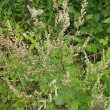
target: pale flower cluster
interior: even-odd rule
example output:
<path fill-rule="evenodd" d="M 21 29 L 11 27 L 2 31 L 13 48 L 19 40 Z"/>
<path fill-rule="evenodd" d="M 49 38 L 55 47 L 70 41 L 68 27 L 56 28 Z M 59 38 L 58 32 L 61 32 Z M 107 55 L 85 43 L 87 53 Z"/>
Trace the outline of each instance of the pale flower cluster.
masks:
<path fill-rule="evenodd" d="M 23 32 L 23 36 L 26 37 L 28 35 L 30 35 L 35 32 L 31 32 L 27 31 L 24 33 Z"/>
<path fill-rule="evenodd" d="M 62 30 L 59 35 L 60 38 L 57 39 L 59 39 L 64 36 L 66 30 L 70 25 L 70 19 L 68 11 L 68 1 L 67 0 L 63 0 L 62 8 L 64 8 L 62 10 L 58 10 L 58 14 L 55 20 L 56 24 L 57 23 L 60 21 L 64 22 L 63 23 Z"/>
<path fill-rule="evenodd" d="M 85 8 L 88 4 L 87 0 L 82 1 L 85 3 L 83 5 L 82 3 L 81 15 L 79 18 L 79 22 L 82 22 L 83 24 L 84 20 L 84 16 L 86 13 L 86 12 Z"/>
<path fill-rule="evenodd" d="M 71 80 L 69 72 L 68 71 L 66 75 L 64 75 L 64 79 L 62 81 L 63 85 L 65 85 L 65 86 L 70 84 Z"/>
<path fill-rule="evenodd" d="M 34 17 L 43 13 L 44 11 L 41 9 L 36 10 L 34 7 L 32 9 L 28 4 L 27 7 L 31 15 L 31 17 Z"/>
<path fill-rule="evenodd" d="M 81 10 L 80 16 L 77 23 L 76 21 L 74 22 L 77 29 L 76 34 L 75 32 L 75 36 L 78 36 L 80 33 L 79 29 L 80 25 L 84 23 L 84 16 L 86 13 L 85 7 L 86 8 L 88 4 L 88 1 L 87 0 L 83 0 L 83 2 Z"/>
<path fill-rule="evenodd" d="M 32 11 L 32 17 L 39 15 L 43 13 L 43 10 L 41 9 L 36 10 L 33 6 Z"/>

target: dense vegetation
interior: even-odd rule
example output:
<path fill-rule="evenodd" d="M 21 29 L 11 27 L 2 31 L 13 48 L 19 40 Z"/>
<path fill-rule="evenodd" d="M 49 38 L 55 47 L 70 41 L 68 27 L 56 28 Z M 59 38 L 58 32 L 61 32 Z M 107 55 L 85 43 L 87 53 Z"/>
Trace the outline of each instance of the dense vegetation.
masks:
<path fill-rule="evenodd" d="M 64 107 L 69 110 L 110 110 L 110 43 L 110 4 L 110 0 L 1 0 L 0 3 L 0 110 L 59 110 Z"/>

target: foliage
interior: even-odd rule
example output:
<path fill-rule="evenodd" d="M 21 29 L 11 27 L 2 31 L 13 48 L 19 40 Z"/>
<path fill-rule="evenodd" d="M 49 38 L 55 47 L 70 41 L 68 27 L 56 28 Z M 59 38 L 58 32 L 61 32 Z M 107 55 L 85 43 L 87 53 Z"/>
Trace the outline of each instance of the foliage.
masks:
<path fill-rule="evenodd" d="M 31 1 L 25 0 L 1 0 L 0 7 L 0 73 L 0 109 L 6 110 L 10 109 L 23 110 L 56 110 L 56 106 L 63 107 L 65 106 L 68 110 L 109 110 L 110 106 L 110 85 L 109 87 L 110 79 L 110 49 L 109 45 L 110 27 L 109 25 L 110 21 L 110 5 L 109 0 L 104 0 L 100 2 L 92 0 L 73 0 L 46 0 L 35 0 Z"/>

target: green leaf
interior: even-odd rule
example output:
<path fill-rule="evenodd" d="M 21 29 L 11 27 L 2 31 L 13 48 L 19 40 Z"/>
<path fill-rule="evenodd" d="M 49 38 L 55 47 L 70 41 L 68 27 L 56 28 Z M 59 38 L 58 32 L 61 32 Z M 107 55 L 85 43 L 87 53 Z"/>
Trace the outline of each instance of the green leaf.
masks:
<path fill-rule="evenodd" d="M 98 32 L 102 32 L 103 30 L 103 29 L 102 25 L 98 25 L 96 28 L 96 29 Z"/>
<path fill-rule="evenodd" d="M 81 39 L 78 37 L 76 37 L 75 40 L 77 42 L 81 42 Z"/>
<path fill-rule="evenodd" d="M 63 57 L 64 64 L 68 66 L 72 64 L 73 64 L 73 58 L 71 57 L 65 57 L 64 59 Z"/>
<path fill-rule="evenodd" d="M 104 42 L 104 39 L 100 39 L 99 42 L 102 43 Z"/>
<path fill-rule="evenodd" d="M 104 76 L 107 76 L 109 79 L 109 76 L 105 73 L 101 73 L 99 76 L 101 80 L 102 76 L 106 75 Z"/>
<path fill-rule="evenodd" d="M 68 40 L 65 40 L 65 43 L 68 45 L 70 45 L 71 42 L 70 39 L 66 39 Z"/>
<path fill-rule="evenodd" d="M 2 28 L 2 30 L 5 34 L 6 33 L 8 32 L 8 28 Z"/>
<path fill-rule="evenodd" d="M 61 49 L 62 53 L 66 55 L 72 50 L 69 50 L 64 44 Z"/>
<path fill-rule="evenodd" d="M 107 5 L 110 5 L 110 0 L 105 0 L 105 4 Z"/>
<path fill-rule="evenodd" d="M 73 8 L 72 10 L 74 14 L 74 20 L 76 20 L 80 17 L 80 13 L 75 9 Z"/>
<path fill-rule="evenodd" d="M 108 23 L 106 24 L 110 23 L 110 17 L 106 18 L 103 22 L 104 23 Z"/>
<path fill-rule="evenodd" d="M 20 93 L 22 89 L 22 85 L 20 83 L 17 87 L 17 89 Z"/>
<path fill-rule="evenodd" d="M 97 48 L 95 44 L 91 44 L 91 48 L 92 52 L 96 53 L 97 52 Z"/>
<path fill-rule="evenodd" d="M 78 78 L 72 77 L 71 80 L 71 82 L 73 86 L 78 85 L 80 85 L 80 80 Z"/>
<path fill-rule="evenodd" d="M 15 107 L 19 104 L 19 100 L 17 101 L 13 104 L 13 107 Z"/>
<path fill-rule="evenodd" d="M 24 40 L 24 37 L 20 35 L 20 39 L 23 40 Z"/>
<path fill-rule="evenodd" d="M 105 45 L 109 42 L 105 41 L 104 40 L 103 45 Z"/>
<path fill-rule="evenodd" d="M 17 42 L 21 41 L 20 40 L 19 36 L 17 39 Z"/>
<path fill-rule="evenodd" d="M 31 37 L 28 39 L 34 44 L 36 41 Z"/>
<path fill-rule="evenodd" d="M 22 78 L 21 80 L 23 85 L 23 86 L 27 86 L 27 80 L 26 80 Z"/>
<path fill-rule="evenodd" d="M 19 61 L 18 58 L 16 58 L 12 59 L 12 60 L 14 64 L 18 64 Z"/>
<path fill-rule="evenodd" d="M 86 20 L 92 19 L 93 18 L 93 14 L 88 14 L 90 15 L 86 15 Z"/>
<path fill-rule="evenodd" d="M 55 50 L 54 53 L 57 58 L 60 58 L 62 55 L 59 50 Z"/>
<path fill-rule="evenodd" d="M 48 83 L 47 85 L 48 81 L 46 80 L 42 80 L 43 81 L 39 82 L 38 86 L 39 84 L 40 88 L 41 91 L 44 90 L 46 94 L 48 91 Z"/>
<path fill-rule="evenodd" d="M 109 41 L 109 37 L 107 35 L 105 38 L 105 41 L 109 42 L 107 41 Z"/>
<path fill-rule="evenodd" d="M 80 72 L 80 71 L 78 67 L 74 65 L 70 66 L 66 66 L 66 71 L 67 71 L 71 74 L 73 75 L 75 73 L 77 76 Z"/>
<path fill-rule="evenodd" d="M 80 102 L 78 100 L 74 99 L 72 101 L 68 102 L 67 106 L 69 109 L 70 110 L 78 110 L 79 106 L 80 106 Z"/>
<path fill-rule="evenodd" d="M 8 99 L 6 98 L 5 98 L 1 101 L 4 103 L 6 103 Z"/>
<path fill-rule="evenodd" d="M 73 7 L 71 6 L 69 6 L 69 13 L 73 13 Z"/>
<path fill-rule="evenodd" d="M 32 49 L 36 46 L 33 44 L 32 44 L 30 45 L 30 49 Z"/>
<path fill-rule="evenodd" d="M 110 47 L 109 47 L 106 53 L 106 57 L 110 57 Z"/>
<path fill-rule="evenodd" d="M 30 37 L 34 37 L 35 35 L 35 33 L 33 31 L 30 35 Z"/>
<path fill-rule="evenodd" d="M 96 13 L 98 14 L 94 14 L 94 20 L 95 22 L 99 22 L 101 14 L 100 16 L 100 13 Z"/>
<path fill-rule="evenodd" d="M 16 110 L 21 110 L 21 108 L 16 108 Z"/>
<path fill-rule="evenodd" d="M 95 29 L 91 26 L 86 27 L 88 28 L 88 32 L 91 34 L 93 34 L 94 30 Z"/>
<path fill-rule="evenodd" d="M 19 31 L 18 33 L 17 31 L 16 36 L 19 37 L 20 35 Z"/>
<path fill-rule="evenodd" d="M 45 110 L 56 110 L 54 104 L 52 103 L 47 103 L 46 108 Z"/>
<path fill-rule="evenodd" d="M 108 33 L 110 33 L 110 27 L 108 27 L 106 31 Z"/>
<path fill-rule="evenodd" d="M 101 12 L 101 13 L 104 17 L 108 17 L 109 13 L 109 10 L 104 10 L 104 8 Z"/>
<path fill-rule="evenodd" d="M 65 102 L 64 101 L 64 100 L 63 96 L 56 96 L 54 97 L 55 103 L 55 104 L 61 106 L 62 104 L 63 106 Z"/>
<path fill-rule="evenodd" d="M 27 39 L 31 38 L 29 36 L 25 36 L 25 39 L 29 40 Z"/>
<path fill-rule="evenodd" d="M 81 34 L 84 34 L 88 31 L 86 27 L 82 27 L 80 31 L 81 31 Z"/>
<path fill-rule="evenodd" d="M 15 25 L 16 29 L 19 29 L 19 24 L 17 24 Z"/>
<path fill-rule="evenodd" d="M 87 51 L 91 53 L 91 46 L 89 45 L 87 45 L 86 48 Z"/>
<path fill-rule="evenodd" d="M 42 47 L 45 48 L 47 47 L 47 42 L 42 42 Z"/>

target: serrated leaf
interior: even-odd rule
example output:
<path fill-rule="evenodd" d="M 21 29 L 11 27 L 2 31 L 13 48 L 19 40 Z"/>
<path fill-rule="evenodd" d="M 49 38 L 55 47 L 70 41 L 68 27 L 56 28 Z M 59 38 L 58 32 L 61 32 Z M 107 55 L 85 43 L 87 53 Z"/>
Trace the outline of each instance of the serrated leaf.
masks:
<path fill-rule="evenodd" d="M 108 23 L 106 24 L 110 23 L 110 17 L 106 18 L 103 22 L 104 23 Z"/>

